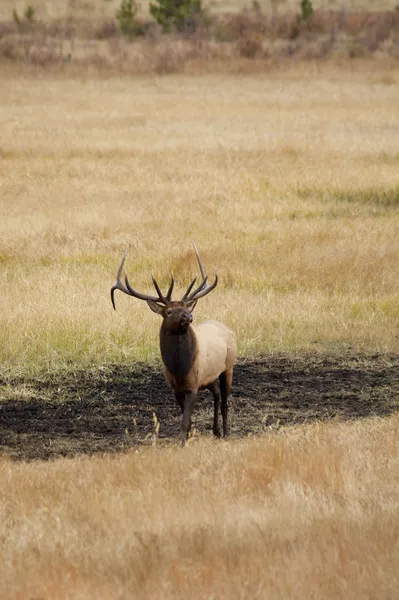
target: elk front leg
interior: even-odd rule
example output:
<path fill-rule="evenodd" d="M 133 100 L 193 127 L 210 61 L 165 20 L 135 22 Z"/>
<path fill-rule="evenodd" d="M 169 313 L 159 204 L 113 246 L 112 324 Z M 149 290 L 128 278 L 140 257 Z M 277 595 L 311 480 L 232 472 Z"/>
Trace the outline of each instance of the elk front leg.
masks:
<path fill-rule="evenodd" d="M 182 415 L 184 415 L 185 395 L 186 395 L 185 392 L 175 392 L 175 397 L 180 407 Z M 191 428 L 191 418 L 189 424 L 188 429 L 188 433 L 190 432 Z"/>
<path fill-rule="evenodd" d="M 190 390 L 185 393 L 184 405 L 182 425 L 181 432 L 181 445 L 184 446 L 188 436 L 188 433 L 191 428 L 191 419 L 192 413 L 197 397 L 197 392 L 192 391 Z"/>

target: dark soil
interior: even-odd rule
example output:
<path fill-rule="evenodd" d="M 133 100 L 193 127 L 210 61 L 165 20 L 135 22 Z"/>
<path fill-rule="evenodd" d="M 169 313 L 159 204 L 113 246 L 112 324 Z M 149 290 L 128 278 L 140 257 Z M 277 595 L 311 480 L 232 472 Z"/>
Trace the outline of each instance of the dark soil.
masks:
<path fill-rule="evenodd" d="M 15 459 L 45 459 L 61 456 L 72 456 L 80 453 L 113 452 L 151 443 L 154 427 L 153 412 L 160 423 L 159 438 L 177 443 L 179 435 L 181 416 L 172 392 L 164 382 L 161 367 L 135 366 L 130 367 L 112 366 L 54 377 L 30 380 L 17 379 L 0 382 L 6 391 L 11 391 L 12 399 L 5 399 L 0 404 L 0 430 L 1 450 Z M 386 416 L 399 408 L 399 356 L 371 355 L 335 357 L 318 356 L 294 357 L 282 356 L 240 361 L 235 369 L 233 395 L 230 402 L 229 422 L 231 436 L 236 438 L 275 430 L 282 426 L 329 419 L 345 420 L 373 416 Z M 194 425 L 199 434 L 212 436 L 213 401 L 210 392 L 201 392 L 194 414 Z"/>

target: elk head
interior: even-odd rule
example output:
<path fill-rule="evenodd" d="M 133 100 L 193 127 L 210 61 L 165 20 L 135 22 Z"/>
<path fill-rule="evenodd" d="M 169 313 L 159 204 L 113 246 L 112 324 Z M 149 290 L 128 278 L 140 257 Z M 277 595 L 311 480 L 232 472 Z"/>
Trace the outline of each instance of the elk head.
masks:
<path fill-rule="evenodd" d="M 216 286 L 218 282 L 218 276 L 216 272 L 214 282 L 209 284 L 208 277 L 204 272 L 196 245 L 193 243 L 202 278 L 200 285 L 195 288 L 197 277 L 192 280 L 180 301 L 173 301 L 171 296 L 173 291 L 175 281 L 173 275 L 167 292 L 164 297 L 157 282 L 152 274 L 152 280 L 158 296 L 153 296 L 142 293 L 132 288 L 126 275 L 124 284 L 121 278 L 126 256 L 126 250 L 118 270 L 116 283 L 111 289 L 111 300 L 115 311 L 114 291 L 119 290 L 130 296 L 146 301 L 152 311 L 162 316 L 163 320 L 162 328 L 167 329 L 169 333 L 184 333 L 188 328 L 192 320 L 192 313 L 199 299 L 210 293 Z"/>

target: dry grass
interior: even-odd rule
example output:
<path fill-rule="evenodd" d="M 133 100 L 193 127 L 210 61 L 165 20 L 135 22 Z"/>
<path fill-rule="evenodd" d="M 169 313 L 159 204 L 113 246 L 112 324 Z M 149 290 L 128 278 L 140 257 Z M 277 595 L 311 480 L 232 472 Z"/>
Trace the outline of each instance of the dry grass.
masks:
<path fill-rule="evenodd" d="M 183 452 L 175 448 L 151 449 L 119 456 L 16 465 L 4 459 L 0 463 L 1 512 L 0 539 L 2 559 L 1 597 L 5 600 L 33 598 L 52 599 L 188 598 L 365 598 L 396 599 L 399 582 L 399 494 L 398 461 L 399 417 L 389 419 L 293 428 L 261 438 L 232 443 L 197 441 Z"/>
<path fill-rule="evenodd" d="M 157 354 L 158 319 L 145 305 L 119 294 L 114 314 L 108 296 L 124 246 L 129 247 L 127 266 L 132 283 L 149 291 L 151 270 L 165 286 L 172 268 L 182 290 L 196 269 L 190 240 L 195 239 L 210 273 L 217 267 L 221 277 L 220 288 L 197 307 L 197 321 L 211 316 L 225 321 L 237 330 L 241 354 L 314 349 L 322 351 L 349 345 L 355 349 L 398 350 L 398 197 L 399 191 L 397 72 L 373 72 L 318 71 L 310 65 L 294 72 L 248 77 L 213 76 L 128 79 L 76 79 L 20 77 L 4 71 L 0 94 L 1 111 L 0 174 L 1 179 L 0 276 L 3 297 L 0 321 L 0 361 L 13 369 L 151 358 Z"/>

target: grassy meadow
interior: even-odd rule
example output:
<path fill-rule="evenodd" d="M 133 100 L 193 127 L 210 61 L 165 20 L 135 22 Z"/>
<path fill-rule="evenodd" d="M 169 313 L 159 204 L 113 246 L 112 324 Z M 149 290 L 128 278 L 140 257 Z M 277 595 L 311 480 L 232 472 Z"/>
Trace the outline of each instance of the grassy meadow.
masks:
<path fill-rule="evenodd" d="M 0 360 L 3 384 L 15 377 L 54 377 L 61 371 L 158 361 L 158 319 L 144 303 L 117 292 L 115 313 L 109 296 L 124 249 L 128 248 L 127 269 L 132 286 L 150 293 L 152 272 L 165 287 L 173 270 L 181 294 L 197 269 L 190 240 L 195 240 L 210 276 L 218 269 L 220 286 L 195 308 L 196 322 L 209 317 L 224 321 L 237 332 L 240 357 L 276 354 L 396 354 L 399 349 L 399 127 L 399 69 L 375 62 L 342 64 L 307 62 L 250 75 L 108 77 L 82 72 L 73 77 L 7 65 L 0 73 L 0 283 L 1 287 Z M 330 422 L 271 430 L 262 436 L 223 443 L 195 438 L 183 452 L 175 446 L 143 447 L 124 454 L 19 463 L 0 457 L 0 597 L 5 600 L 164 598 L 335 598 L 396 598 L 399 585 L 398 524 L 399 497 L 398 464 L 399 418 L 395 415 L 348 423 Z"/>
<path fill-rule="evenodd" d="M 210 317 L 224 321 L 237 331 L 240 355 L 246 356 L 278 352 L 364 350 L 387 352 L 398 350 L 399 146 L 399 73 L 325 71 L 306 64 L 297 70 L 254 76 L 218 76 L 121 79 L 3 76 L 1 90 L 1 205 L 0 242 L 2 305 L 0 320 L 0 359 L 4 369 L 22 372 L 81 365 L 151 359 L 157 356 L 159 320 L 144 303 L 116 293 L 117 311 L 112 310 L 109 295 L 124 248 L 128 248 L 127 269 L 131 283 L 141 290 L 151 291 L 151 271 L 165 287 L 173 269 L 181 293 L 197 270 L 191 239 L 196 241 L 209 274 L 218 269 L 221 285 L 196 308 L 196 321 Z"/>

